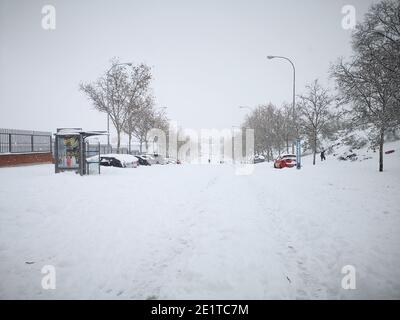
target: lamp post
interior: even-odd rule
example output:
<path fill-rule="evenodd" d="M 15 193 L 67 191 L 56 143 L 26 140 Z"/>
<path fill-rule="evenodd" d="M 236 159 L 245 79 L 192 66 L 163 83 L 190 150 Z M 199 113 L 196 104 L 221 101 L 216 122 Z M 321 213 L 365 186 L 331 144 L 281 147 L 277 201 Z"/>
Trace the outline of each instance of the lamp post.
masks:
<path fill-rule="evenodd" d="M 249 109 L 251 112 L 253 109 L 251 107 L 247 106 L 239 106 L 240 109 Z"/>
<path fill-rule="evenodd" d="M 107 147 L 108 151 L 106 152 L 110 152 L 110 115 L 108 111 L 107 114 Z M 127 63 L 117 63 L 112 65 L 106 73 L 108 77 L 111 70 L 117 66 L 122 65 L 132 66 L 134 64 L 130 62 L 125 62 Z M 107 81 L 107 88 L 108 86 L 108 79 Z M 111 151 L 112 153 L 112 150 Z"/>
<path fill-rule="evenodd" d="M 247 109 L 251 112 L 255 111 L 254 110 L 254 108 L 247 106 L 239 106 L 239 109 Z M 251 129 L 252 128 L 246 127 L 243 128 L 247 129 Z M 254 149 L 253 151 L 253 158 L 254 156 Z M 247 140 L 246 143 L 247 145 Z M 247 164 L 247 159 L 246 162 Z M 249 116 L 248 117 L 249 119 Z"/>
<path fill-rule="evenodd" d="M 293 92 L 292 109 L 292 117 L 293 125 L 295 125 L 295 83 L 296 75 L 295 66 L 293 62 L 288 58 L 283 56 L 274 56 L 270 55 L 266 57 L 269 59 L 273 59 L 275 58 L 279 59 L 283 59 L 289 62 L 291 65 L 293 69 Z M 294 144 L 292 141 L 292 153 L 294 153 Z"/>
<path fill-rule="evenodd" d="M 235 128 L 240 128 L 240 126 L 238 126 L 232 125 L 232 164 L 235 164 L 235 149 L 234 145 L 235 139 Z"/>
<path fill-rule="evenodd" d="M 240 106 L 237 108 L 242 109 L 247 109 L 251 111 L 249 112 L 253 112 L 254 110 L 254 108 L 247 106 Z M 248 117 L 249 119 L 249 116 Z"/>

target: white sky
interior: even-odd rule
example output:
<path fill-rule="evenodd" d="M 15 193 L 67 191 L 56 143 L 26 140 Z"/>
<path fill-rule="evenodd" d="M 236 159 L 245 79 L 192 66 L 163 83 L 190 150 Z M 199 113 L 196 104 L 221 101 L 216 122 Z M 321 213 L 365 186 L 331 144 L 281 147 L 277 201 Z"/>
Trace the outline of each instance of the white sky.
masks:
<path fill-rule="evenodd" d="M 153 67 L 154 80 L 153 85 L 158 107 L 167 107 L 168 117 L 186 128 L 229 128 L 240 123 L 248 110 L 237 108 L 241 105 L 252 107 L 269 101 L 278 104 L 284 101 L 291 101 L 292 73 L 290 65 L 283 60 L 267 60 L 266 55 L 285 55 L 295 60 L 297 75 L 297 93 L 301 92 L 305 84 L 318 77 L 327 84 L 329 64 L 339 57 L 350 55 L 350 31 L 341 27 L 343 5 L 350 4 L 356 8 L 357 19 L 361 19 L 371 2 L 366 0 L 328 1 L 265 1 L 234 0 L 228 1 L 207 0 L 189 1 L 122 1 L 70 1 L 0 0 L 0 127 L 21 129 L 54 131 L 58 127 L 79 127 L 96 130 L 106 129 L 106 116 L 94 110 L 87 99 L 78 89 L 79 82 L 96 80 L 109 66 L 109 60 L 116 55 L 123 61 L 144 62 Z M 42 7 L 47 3 L 56 7 L 56 30 L 46 31 L 41 27 Z"/>

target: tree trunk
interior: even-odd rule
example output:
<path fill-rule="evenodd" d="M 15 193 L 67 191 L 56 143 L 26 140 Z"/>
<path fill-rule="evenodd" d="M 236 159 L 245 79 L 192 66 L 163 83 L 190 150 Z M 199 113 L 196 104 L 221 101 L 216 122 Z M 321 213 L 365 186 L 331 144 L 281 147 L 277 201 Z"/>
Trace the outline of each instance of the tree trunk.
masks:
<path fill-rule="evenodd" d="M 384 128 L 382 128 L 380 129 L 379 146 L 379 172 L 382 172 L 383 170 L 383 155 L 384 137 Z"/>
<path fill-rule="evenodd" d="M 289 138 L 287 135 L 286 140 L 286 152 L 289 153 Z"/>
<path fill-rule="evenodd" d="M 117 129 L 117 154 L 121 153 L 120 152 L 120 138 L 121 134 L 120 130 Z"/>
<path fill-rule="evenodd" d="M 317 150 L 316 152 L 317 146 L 317 139 L 316 135 L 314 135 L 313 148 L 313 165 L 317 164 L 316 163 L 316 154 Z"/>
<path fill-rule="evenodd" d="M 139 144 L 140 142 L 139 149 L 141 155 L 142 153 L 142 149 L 143 141 L 140 137 Z"/>
<path fill-rule="evenodd" d="M 128 146 L 129 154 L 131 154 L 131 144 L 132 136 L 133 135 L 129 134 L 129 143 L 128 141 L 129 145 Z"/>

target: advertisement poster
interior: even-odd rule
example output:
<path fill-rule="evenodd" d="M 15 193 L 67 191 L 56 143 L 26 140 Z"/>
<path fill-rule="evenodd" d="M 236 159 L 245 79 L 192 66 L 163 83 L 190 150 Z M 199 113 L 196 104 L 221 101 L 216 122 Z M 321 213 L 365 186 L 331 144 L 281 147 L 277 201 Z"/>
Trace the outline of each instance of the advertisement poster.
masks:
<path fill-rule="evenodd" d="M 66 168 L 70 169 L 79 168 L 79 136 L 66 136 L 59 139 L 59 148 L 58 153 L 59 157 L 58 162 L 60 168 Z"/>

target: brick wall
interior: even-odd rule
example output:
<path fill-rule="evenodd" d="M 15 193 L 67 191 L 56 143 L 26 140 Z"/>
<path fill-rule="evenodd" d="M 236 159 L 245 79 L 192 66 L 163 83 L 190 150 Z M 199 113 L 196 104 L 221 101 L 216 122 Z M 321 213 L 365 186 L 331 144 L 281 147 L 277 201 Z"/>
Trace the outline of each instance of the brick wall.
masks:
<path fill-rule="evenodd" d="M 52 163 L 53 161 L 53 157 L 51 153 L 28 153 L 24 154 L 0 154 L 0 167 L 18 165 L 24 164 L 47 163 Z"/>

